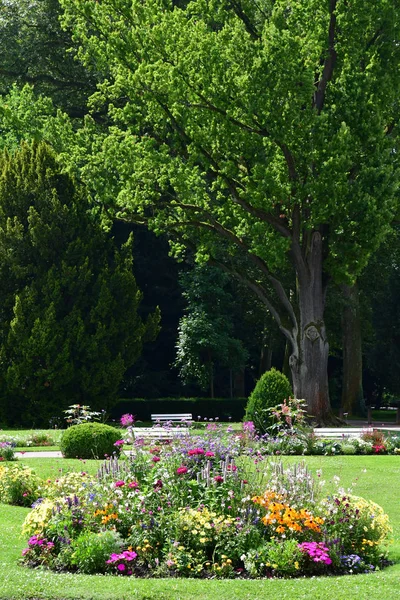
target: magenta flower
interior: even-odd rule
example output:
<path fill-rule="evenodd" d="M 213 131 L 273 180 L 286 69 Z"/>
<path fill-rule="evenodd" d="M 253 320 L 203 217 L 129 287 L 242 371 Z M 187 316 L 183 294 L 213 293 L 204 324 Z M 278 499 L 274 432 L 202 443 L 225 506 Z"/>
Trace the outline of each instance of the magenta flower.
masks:
<path fill-rule="evenodd" d="M 206 457 L 214 457 L 215 455 L 215 453 L 211 451 L 207 451 L 205 454 Z"/>
<path fill-rule="evenodd" d="M 129 488 L 133 489 L 137 489 L 139 486 L 139 485 L 135 480 L 134 482 L 130 482 L 128 485 Z"/>
<path fill-rule="evenodd" d="M 135 417 L 131 414 L 127 413 L 123 415 L 122 415 L 120 419 L 120 422 L 123 427 L 127 427 L 132 426 L 135 421 Z"/>
<path fill-rule="evenodd" d="M 222 476 L 217 475 L 217 476 L 214 477 L 214 481 L 217 483 L 222 483 L 224 481 Z"/>
<path fill-rule="evenodd" d="M 195 448 L 190 450 L 189 449 L 188 454 L 189 456 L 202 455 L 206 454 L 205 453 L 204 449 L 200 448 Z"/>
<path fill-rule="evenodd" d="M 179 475 L 184 474 L 188 472 L 188 468 L 187 467 L 182 465 L 182 466 L 177 468 L 176 473 Z"/>
<path fill-rule="evenodd" d="M 305 554 L 307 554 L 312 561 L 318 563 L 320 562 L 326 565 L 331 565 L 332 561 L 329 555 L 329 549 L 324 543 L 310 542 L 305 542 L 298 544 L 298 548 Z"/>
<path fill-rule="evenodd" d="M 152 460 L 155 464 L 156 463 L 160 461 L 160 457 L 156 455 L 155 454 L 152 458 Z"/>
<path fill-rule="evenodd" d="M 119 480 L 115 482 L 115 487 L 117 488 L 122 487 L 126 484 L 125 483 L 123 480 Z"/>
<path fill-rule="evenodd" d="M 121 563 L 117 565 L 117 569 L 122 572 L 125 571 L 126 567 L 123 563 Z"/>
<path fill-rule="evenodd" d="M 118 440 L 114 443 L 114 446 L 119 447 L 123 446 L 125 443 L 126 442 L 122 439 Z"/>

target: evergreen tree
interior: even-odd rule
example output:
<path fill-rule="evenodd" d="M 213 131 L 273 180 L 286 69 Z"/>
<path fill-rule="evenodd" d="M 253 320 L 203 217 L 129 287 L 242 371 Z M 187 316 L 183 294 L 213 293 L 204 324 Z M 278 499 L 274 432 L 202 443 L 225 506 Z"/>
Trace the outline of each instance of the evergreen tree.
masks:
<path fill-rule="evenodd" d="M 140 355 L 143 341 L 155 337 L 159 316 L 157 310 L 144 323 L 137 314 L 141 296 L 132 273 L 132 238 L 118 250 L 111 238 L 101 230 L 91 215 L 85 189 L 76 187 L 69 176 L 61 173 L 54 154 L 45 144 L 24 144 L 15 154 L 3 153 L 0 158 L 0 367 L 3 418 L 12 424 L 37 423 L 73 403 L 89 404 L 94 408 L 108 408 L 117 397 L 118 387 L 126 369 L 132 365 Z"/>

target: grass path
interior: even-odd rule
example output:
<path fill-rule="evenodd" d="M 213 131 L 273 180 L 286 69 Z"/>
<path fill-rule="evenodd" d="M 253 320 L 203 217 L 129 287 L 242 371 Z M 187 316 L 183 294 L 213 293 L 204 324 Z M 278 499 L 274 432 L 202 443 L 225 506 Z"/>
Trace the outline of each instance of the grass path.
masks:
<path fill-rule="evenodd" d="M 312 470 L 323 469 L 323 478 L 327 480 L 327 494 L 330 486 L 328 482 L 335 474 L 340 476 L 342 485 L 346 488 L 353 483 L 353 493 L 373 500 L 381 504 L 390 517 L 394 532 L 394 539 L 389 556 L 398 563 L 381 572 L 367 575 L 289 580 L 224 580 L 153 579 L 141 580 L 113 576 L 58 574 L 43 570 L 31 570 L 18 566 L 17 562 L 26 541 L 19 536 L 21 524 L 29 509 L 0 505 L 0 600 L 16 600 L 40 598 L 52 600 L 75 599 L 126 600 L 259 600 L 400 600 L 400 518 L 399 501 L 400 479 L 400 456 L 350 456 L 346 457 L 304 457 Z M 58 459 L 32 459 L 25 462 L 31 466 L 34 460 L 35 468 L 42 477 L 53 478 L 60 473 L 59 469 L 83 470 L 94 473 L 97 469 L 98 461 L 79 461 Z M 299 457 L 287 457 L 288 462 L 295 462 Z"/>

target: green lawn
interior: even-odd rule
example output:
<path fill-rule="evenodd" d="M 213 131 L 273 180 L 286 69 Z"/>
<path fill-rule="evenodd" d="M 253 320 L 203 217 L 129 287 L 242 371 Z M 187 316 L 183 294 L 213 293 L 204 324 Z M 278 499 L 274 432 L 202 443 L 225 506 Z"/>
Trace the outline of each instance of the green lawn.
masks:
<path fill-rule="evenodd" d="M 120 600 L 124 599 L 149 600 L 246 600 L 271 599 L 282 600 L 394 600 L 400 597 L 400 512 L 398 508 L 398 491 L 400 487 L 400 456 L 350 456 L 345 457 L 305 457 L 310 469 L 322 469 L 328 493 L 332 476 L 338 474 L 345 489 L 352 484 L 353 493 L 373 500 L 381 504 L 389 515 L 394 529 L 394 539 L 390 553 L 391 559 L 399 563 L 381 572 L 367 575 L 290 580 L 243 580 L 233 581 L 168 579 L 150 580 L 137 580 L 113 576 L 95 576 L 60 574 L 39 570 L 32 570 L 16 565 L 25 541 L 20 536 L 20 526 L 29 509 L 0 505 L 0 599 L 89 599 Z M 57 477 L 61 470 L 84 470 L 91 473 L 96 473 L 99 461 L 84 461 L 57 459 L 25 459 L 25 463 L 36 468 L 39 475 L 45 478 Z M 295 457 L 287 457 L 285 461 L 292 462 L 299 459 Z"/>

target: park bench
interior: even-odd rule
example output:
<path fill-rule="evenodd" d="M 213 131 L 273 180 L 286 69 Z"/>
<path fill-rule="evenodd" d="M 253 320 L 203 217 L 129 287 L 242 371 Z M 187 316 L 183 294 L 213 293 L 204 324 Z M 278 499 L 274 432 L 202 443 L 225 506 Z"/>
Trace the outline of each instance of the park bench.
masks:
<path fill-rule="evenodd" d="M 161 414 L 155 413 L 157 414 L 151 414 L 151 418 L 152 422 L 160 425 L 169 423 L 174 424 L 179 424 L 183 426 L 187 426 L 191 424 L 193 420 L 191 413 L 183 413 L 165 414 Z"/>
<path fill-rule="evenodd" d="M 176 437 L 186 436 L 189 432 L 189 426 L 193 422 L 192 418 L 192 414 L 188 413 L 161 414 L 155 413 L 157 414 L 151 414 L 151 421 L 154 423 L 153 427 L 140 427 L 132 429 L 132 433 L 135 439 L 167 440 Z"/>
<path fill-rule="evenodd" d="M 359 438 L 366 429 L 360 428 L 315 428 L 314 431 L 314 436 L 325 439 L 336 439 L 338 440 Z"/>

